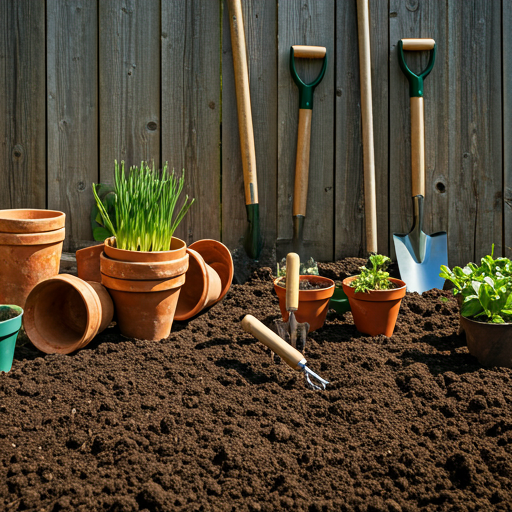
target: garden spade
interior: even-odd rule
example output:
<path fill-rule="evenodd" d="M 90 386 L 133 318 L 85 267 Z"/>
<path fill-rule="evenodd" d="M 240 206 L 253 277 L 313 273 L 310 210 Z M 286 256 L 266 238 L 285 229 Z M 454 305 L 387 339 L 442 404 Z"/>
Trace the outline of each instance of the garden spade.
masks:
<path fill-rule="evenodd" d="M 297 253 L 303 263 L 301 270 L 305 269 L 300 273 L 318 274 L 318 267 L 310 255 L 305 254 L 303 235 L 304 223 L 306 215 L 310 151 L 311 125 L 314 89 L 321 82 L 327 67 L 327 55 L 325 47 L 296 45 L 291 47 L 290 54 L 290 69 L 292 77 L 299 90 L 299 121 L 297 145 L 293 205 L 293 240 L 277 240 L 277 249 L 278 273 L 280 264 L 282 267 L 282 259 L 291 251 Z M 297 73 L 295 63 L 295 58 L 323 59 L 322 69 L 316 79 L 310 84 L 304 83 Z"/>
<path fill-rule="evenodd" d="M 300 351 L 304 352 L 307 335 L 309 328 L 309 323 L 298 323 L 294 313 L 297 311 L 299 303 L 299 275 L 300 259 L 297 253 L 289 253 L 286 258 L 286 309 L 289 314 L 287 322 L 277 320 L 275 323 L 276 330 L 280 337 L 290 344 L 293 348 L 297 348 L 297 343 Z"/>
<path fill-rule="evenodd" d="M 248 256 L 252 259 L 257 260 L 263 247 L 260 229 L 259 210 L 254 137 L 251 107 L 248 69 L 241 0 L 228 0 L 233 60 L 240 140 L 241 147 L 245 198 L 248 224 L 243 239 L 243 246 Z"/>
<path fill-rule="evenodd" d="M 407 78 L 410 86 L 412 181 L 413 217 L 413 225 L 411 231 L 407 234 L 393 234 L 397 260 L 402 280 L 407 284 L 407 291 L 422 293 L 433 288 L 443 288 L 444 279 L 439 276 L 440 266 L 448 264 L 447 245 L 447 232 L 440 232 L 430 235 L 425 234 L 422 229 L 423 219 L 423 205 L 425 194 L 425 156 L 424 121 L 423 81 L 431 71 L 435 61 L 436 48 L 434 39 L 403 39 L 398 42 L 398 58 L 401 69 Z M 403 50 L 409 51 L 430 50 L 430 57 L 426 68 L 421 74 L 417 75 L 410 71 L 405 61 Z"/>
<path fill-rule="evenodd" d="M 243 329 L 255 337 L 283 359 L 292 369 L 304 372 L 307 383 L 312 388 L 318 390 L 324 390 L 329 382 L 323 379 L 306 366 L 307 362 L 303 355 L 298 350 L 287 343 L 275 333 L 261 322 L 251 315 L 246 315 L 242 320 L 241 324 Z"/>

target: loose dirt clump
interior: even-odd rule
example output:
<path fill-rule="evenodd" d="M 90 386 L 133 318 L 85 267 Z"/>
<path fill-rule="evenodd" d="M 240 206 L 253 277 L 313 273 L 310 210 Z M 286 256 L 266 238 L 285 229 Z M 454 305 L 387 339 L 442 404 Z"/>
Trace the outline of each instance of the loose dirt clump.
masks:
<path fill-rule="evenodd" d="M 308 335 L 306 355 L 310 368 L 331 382 L 323 393 L 307 389 L 302 375 L 283 364 L 273 364 L 264 346 L 240 328 L 240 321 L 248 312 L 269 325 L 280 316 L 270 269 L 261 268 L 243 285 L 234 284 L 222 302 L 188 322 L 174 324 L 170 338 L 157 342 L 123 339 L 114 325 L 84 349 L 72 355 L 43 355 L 28 344 L 17 348 L 11 373 L 0 374 L 0 510 L 91 511 L 274 510 L 320 511 L 509 510 L 512 499 L 512 369 L 482 368 L 467 351 L 464 335 L 459 335 L 458 308 L 451 292 L 436 290 L 405 295 L 393 338 L 369 337 L 356 332 L 350 312 L 340 316 L 331 309 L 323 328 Z M 364 260 L 352 259 L 320 265 L 320 273 L 338 282 L 356 273 Z"/>

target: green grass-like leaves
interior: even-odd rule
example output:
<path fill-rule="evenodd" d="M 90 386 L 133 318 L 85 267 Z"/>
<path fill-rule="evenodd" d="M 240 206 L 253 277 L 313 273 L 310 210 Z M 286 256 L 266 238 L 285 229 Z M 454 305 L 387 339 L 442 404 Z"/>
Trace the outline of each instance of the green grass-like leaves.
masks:
<path fill-rule="evenodd" d="M 124 161 L 120 167 L 116 160 L 115 165 L 114 205 L 115 209 L 115 227 L 103 203 L 98 196 L 95 183 L 93 186 L 93 193 L 105 228 L 116 236 L 116 248 L 134 251 L 165 251 L 170 249 L 171 241 L 174 232 L 195 200 L 188 201 L 188 194 L 180 208 L 175 215 L 176 206 L 184 185 L 184 173 L 178 178 L 173 171 L 169 173 L 167 162 L 161 172 L 143 162 L 140 167 L 134 166 L 129 168 L 129 174 L 125 173 Z"/>

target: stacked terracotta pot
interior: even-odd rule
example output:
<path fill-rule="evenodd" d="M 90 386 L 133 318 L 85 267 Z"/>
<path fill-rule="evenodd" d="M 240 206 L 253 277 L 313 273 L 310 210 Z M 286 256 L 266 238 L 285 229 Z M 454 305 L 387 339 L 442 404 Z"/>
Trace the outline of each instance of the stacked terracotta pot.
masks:
<path fill-rule="evenodd" d="M 65 213 L 57 211 L 30 209 L 13 209 L 11 210 L 0 210 L 0 274 L 0 304 L 7 304 L 16 305 L 24 308 L 26 300 L 31 290 L 40 282 L 58 274 L 65 231 Z"/>

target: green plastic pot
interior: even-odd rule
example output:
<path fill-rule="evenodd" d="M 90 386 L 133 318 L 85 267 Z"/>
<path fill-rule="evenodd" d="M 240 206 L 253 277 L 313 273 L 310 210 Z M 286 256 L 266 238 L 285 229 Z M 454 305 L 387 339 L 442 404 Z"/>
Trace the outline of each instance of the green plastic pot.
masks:
<path fill-rule="evenodd" d="M 349 301 L 347 296 L 341 287 L 335 287 L 333 295 L 330 300 L 330 305 L 329 303 L 330 308 L 334 309 L 338 314 L 343 314 L 350 311 L 350 306 Z"/>
<path fill-rule="evenodd" d="M 0 371 L 7 372 L 11 370 L 14 354 L 17 336 L 22 324 L 23 309 L 21 307 L 14 305 L 0 305 Z"/>

